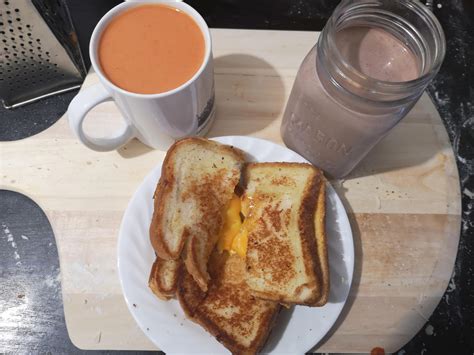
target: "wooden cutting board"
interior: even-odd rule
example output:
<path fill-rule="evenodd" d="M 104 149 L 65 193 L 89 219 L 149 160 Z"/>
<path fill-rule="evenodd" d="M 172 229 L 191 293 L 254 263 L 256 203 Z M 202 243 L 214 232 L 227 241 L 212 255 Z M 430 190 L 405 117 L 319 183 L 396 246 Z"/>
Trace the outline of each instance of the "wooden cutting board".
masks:
<path fill-rule="evenodd" d="M 435 108 L 427 95 L 423 96 L 411 112 L 367 157 L 348 179 L 333 182 L 349 214 L 354 236 L 356 255 L 355 275 L 349 300 L 337 324 L 317 348 L 319 352 L 367 352 L 377 345 L 392 353 L 410 340 L 424 324 L 438 303 L 448 285 L 457 251 L 460 229 L 460 189 L 455 161 L 445 129 Z M 65 313 L 68 330 L 73 343 L 82 349 L 156 349 L 134 322 L 126 307 L 117 275 L 117 236 L 122 215 L 132 194 L 149 171 L 163 160 L 165 152 L 152 150 L 135 140 L 116 152 L 98 153 L 83 147 L 71 134 L 66 119 L 62 118 L 49 129 L 37 135 L 20 141 L 0 143 L 1 161 L 0 187 L 21 192 L 33 198 L 45 211 L 51 221 L 59 248 Z M 282 144 L 279 131 L 281 117 L 300 62 L 316 41 L 318 34 L 313 32 L 253 31 L 216 29 L 212 31 L 215 62 L 217 118 L 208 136 L 247 135 L 264 138 Z M 87 129 L 95 133 L 105 132 L 120 121 L 118 112 L 112 103 L 106 103 L 92 110 L 86 123 Z M 97 81 L 96 75 L 90 72 L 84 87 Z"/>

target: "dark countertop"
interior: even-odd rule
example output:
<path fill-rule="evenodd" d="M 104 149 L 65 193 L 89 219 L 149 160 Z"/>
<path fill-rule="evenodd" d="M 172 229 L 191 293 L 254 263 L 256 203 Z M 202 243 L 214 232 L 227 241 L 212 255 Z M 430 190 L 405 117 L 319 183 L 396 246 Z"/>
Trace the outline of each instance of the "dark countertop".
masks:
<path fill-rule="evenodd" d="M 474 205 L 474 70 L 471 62 L 474 58 L 474 2 L 468 0 L 434 1 L 434 12 L 443 26 L 447 40 L 447 55 L 439 74 L 429 86 L 428 91 L 444 122 L 457 158 L 462 196 L 462 220 L 460 244 L 452 279 L 443 298 L 423 329 L 397 353 L 401 354 L 473 354 L 474 347 L 474 219 L 471 215 Z M 28 198 L 15 192 L 0 190 L 0 331 L 0 352 L 37 353 L 83 353 L 70 342 L 65 326 L 60 287 L 58 254 L 51 226 L 40 208 Z M 192 0 L 187 1 L 204 16 L 210 27 L 295 30 L 321 30 L 337 3 L 326 0 L 311 1 L 271 0 L 250 1 L 246 0 L 219 0 L 206 2 Z M 16 140 L 35 134 L 47 128 L 62 116 L 75 92 L 64 94 L 12 111 L 0 110 L 0 140 Z M 87 48 L 91 31 L 101 15 L 120 0 L 107 0 L 87 2 L 79 0 L 67 0 L 76 27 L 82 48 Z"/>

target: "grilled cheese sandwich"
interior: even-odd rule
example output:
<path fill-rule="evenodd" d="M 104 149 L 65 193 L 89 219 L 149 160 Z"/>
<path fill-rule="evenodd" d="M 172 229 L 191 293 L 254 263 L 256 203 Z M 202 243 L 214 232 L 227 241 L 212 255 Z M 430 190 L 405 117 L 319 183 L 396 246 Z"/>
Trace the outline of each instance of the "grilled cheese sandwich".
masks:
<path fill-rule="evenodd" d="M 155 209 L 150 230 L 151 241 L 158 255 L 150 275 L 149 286 L 159 298 L 168 299 L 176 295 L 187 316 L 202 326 L 234 353 L 255 353 L 262 348 L 270 332 L 281 305 L 288 307 L 292 305 L 321 306 L 327 302 L 329 291 L 329 273 L 325 229 L 325 180 L 320 170 L 308 164 L 292 163 L 243 163 L 243 152 L 202 139 L 192 138 L 177 143 L 169 151 L 164 163 L 163 173 L 155 193 Z M 242 184 L 238 195 L 234 192 L 239 179 Z M 229 160 L 224 164 L 218 160 Z"/>

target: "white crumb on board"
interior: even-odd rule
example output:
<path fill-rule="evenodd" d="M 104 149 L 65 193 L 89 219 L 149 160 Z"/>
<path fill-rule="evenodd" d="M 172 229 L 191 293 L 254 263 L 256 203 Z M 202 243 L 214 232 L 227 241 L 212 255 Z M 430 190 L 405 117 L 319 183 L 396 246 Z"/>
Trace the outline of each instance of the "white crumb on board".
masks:
<path fill-rule="evenodd" d="M 4 234 L 6 235 L 10 234 L 10 230 L 9 229 L 5 223 L 2 223 L 2 226 Z"/>
<path fill-rule="evenodd" d="M 21 238 L 24 240 L 29 240 L 29 238 L 27 236 L 23 235 L 21 235 Z"/>
<path fill-rule="evenodd" d="M 470 198 L 471 199 L 473 199 L 474 197 L 474 192 L 473 192 L 466 188 L 463 189 L 463 194 Z"/>
<path fill-rule="evenodd" d="M 13 235 L 8 227 L 5 223 L 2 223 L 2 227 L 4 235 L 7 237 L 7 242 L 12 242 L 14 240 Z"/>
<path fill-rule="evenodd" d="M 17 249 L 17 245 L 14 239 L 14 237 L 7 225 L 5 223 L 1 223 L 1 224 L 3 231 L 4 237 L 8 238 L 7 239 L 7 242 L 10 243 L 11 247 L 14 249 Z M 20 256 L 17 250 L 14 250 L 13 257 L 15 260 L 19 260 L 20 258 Z M 16 265 L 21 265 L 21 262 L 17 261 Z"/>
<path fill-rule="evenodd" d="M 448 293 L 453 292 L 456 288 L 456 284 L 455 286 L 454 280 L 451 279 L 450 283 L 449 283 L 447 291 Z"/>
<path fill-rule="evenodd" d="M 432 325 L 428 324 L 425 329 L 425 333 L 429 336 L 433 335 L 434 333 L 434 327 Z"/>
<path fill-rule="evenodd" d="M 445 105 L 449 103 L 450 103 L 450 98 L 446 95 L 442 98 L 441 99 L 440 94 L 437 90 L 436 92 L 435 90 L 434 95 L 436 99 L 439 103 L 441 105 Z"/>
<path fill-rule="evenodd" d="M 48 287 L 53 287 L 58 288 L 60 284 L 60 276 L 59 272 L 56 276 L 52 275 L 47 276 L 45 280 L 44 279 L 44 284 Z"/>
<path fill-rule="evenodd" d="M 446 291 L 446 293 L 450 293 L 456 290 L 456 285 L 454 281 L 454 278 L 456 274 L 454 270 L 452 275 Z"/>
<path fill-rule="evenodd" d="M 447 305 L 450 305 L 449 299 L 449 295 L 447 294 L 445 294 L 444 298 Z"/>

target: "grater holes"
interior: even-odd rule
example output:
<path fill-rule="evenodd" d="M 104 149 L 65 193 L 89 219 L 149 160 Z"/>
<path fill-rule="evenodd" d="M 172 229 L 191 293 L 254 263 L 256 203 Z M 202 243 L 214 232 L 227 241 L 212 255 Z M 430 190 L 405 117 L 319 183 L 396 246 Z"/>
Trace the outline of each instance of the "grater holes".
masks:
<path fill-rule="evenodd" d="M 20 9 L 16 8 L 13 10 L 18 13 L 20 11 L 18 10 Z"/>

